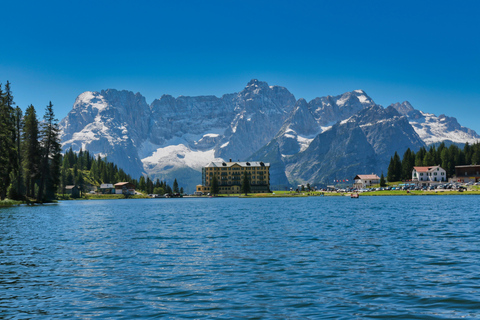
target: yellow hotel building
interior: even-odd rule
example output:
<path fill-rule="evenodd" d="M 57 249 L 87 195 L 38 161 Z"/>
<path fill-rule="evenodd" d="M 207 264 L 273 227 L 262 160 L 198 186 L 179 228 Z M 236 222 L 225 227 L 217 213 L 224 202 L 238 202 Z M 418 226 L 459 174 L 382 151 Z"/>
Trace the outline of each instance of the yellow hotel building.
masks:
<path fill-rule="evenodd" d="M 270 192 L 269 186 L 270 178 L 269 172 L 270 164 L 256 161 L 246 162 L 232 162 L 230 159 L 230 162 L 212 162 L 207 166 L 202 169 L 202 184 L 196 187 L 196 192 L 209 193 L 212 178 L 215 174 L 219 187 L 219 193 L 224 194 L 229 194 L 240 193 L 240 189 L 244 174 L 248 175 L 251 187 L 251 193 L 263 193 Z"/>

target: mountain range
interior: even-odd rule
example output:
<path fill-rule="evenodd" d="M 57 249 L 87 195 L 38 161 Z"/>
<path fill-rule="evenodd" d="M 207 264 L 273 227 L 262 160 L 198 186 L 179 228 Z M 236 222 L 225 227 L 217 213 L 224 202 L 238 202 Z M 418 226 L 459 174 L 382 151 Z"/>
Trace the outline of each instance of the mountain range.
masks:
<path fill-rule="evenodd" d="M 72 109 L 60 123 L 62 144 L 65 151 L 71 147 L 75 152 L 82 148 L 105 157 L 136 178 L 142 174 L 168 181 L 175 179 L 190 193 L 201 180 L 201 168 L 212 161 L 233 160 L 257 160 L 271 163 L 271 188 L 282 188 L 299 184 L 325 185 L 336 179 L 352 179 L 356 174 L 386 172 L 390 158 L 396 150 L 401 156 L 408 147 L 414 151 L 424 146 L 445 141 L 449 143 L 473 143 L 480 140 L 480 136 L 474 131 L 460 125 L 455 118 L 443 115 L 437 116 L 414 109 L 409 102 L 395 103 L 385 108 L 377 104 L 361 89 L 335 96 L 318 97 L 308 102 L 304 98 L 297 99 L 284 87 L 272 85 L 253 79 L 240 92 L 221 96 L 175 97 L 164 95 L 149 104 L 140 93 L 110 89 L 97 92 L 84 92 L 77 97 Z"/>

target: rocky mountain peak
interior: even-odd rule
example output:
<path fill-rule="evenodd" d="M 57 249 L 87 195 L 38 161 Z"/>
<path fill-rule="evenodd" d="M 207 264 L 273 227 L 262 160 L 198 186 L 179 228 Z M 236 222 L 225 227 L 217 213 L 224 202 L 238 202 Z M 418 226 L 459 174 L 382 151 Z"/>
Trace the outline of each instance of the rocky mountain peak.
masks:
<path fill-rule="evenodd" d="M 310 108 L 317 122 L 323 127 L 330 126 L 339 121 L 341 121 L 350 117 L 362 109 L 375 105 L 374 101 L 362 90 L 356 90 L 351 92 L 347 92 L 337 96 L 318 97 L 309 102 Z"/>
<path fill-rule="evenodd" d="M 421 138 L 427 145 L 438 143 L 443 141 L 448 142 L 459 143 L 461 144 L 467 142 L 474 143 L 480 140 L 480 136 L 473 130 L 464 127 L 459 124 L 456 118 L 443 115 L 438 116 L 415 109 L 408 101 L 404 102 L 391 104 L 389 107 L 395 108 L 399 112 L 407 117 L 410 124 Z"/>
<path fill-rule="evenodd" d="M 408 115 L 410 113 L 415 110 L 412 106 L 408 101 L 404 101 L 403 103 L 397 103 L 399 102 L 389 105 L 394 108 L 400 113 L 404 115 Z"/>
<path fill-rule="evenodd" d="M 264 87 L 262 88 L 268 87 L 268 86 L 267 82 L 261 81 L 260 81 L 257 79 L 251 79 L 247 84 L 245 88 L 254 87 Z"/>
<path fill-rule="evenodd" d="M 376 168 L 386 169 L 389 160 L 394 151 L 418 148 L 422 143 L 418 136 L 426 142 L 444 140 L 466 142 L 480 137 L 473 131 L 460 126 L 455 118 L 442 115 L 438 117 L 414 109 L 407 101 L 384 108 L 378 105 L 361 89 L 339 95 L 316 98 L 309 102 L 302 98 L 297 100 L 286 88 L 279 86 L 270 86 L 265 82 L 252 78 L 242 91 L 220 96 L 179 96 L 163 95 L 148 105 L 142 94 L 124 90 L 107 89 L 98 92 L 88 91 L 78 96 L 71 111 L 61 122 L 63 149 L 87 149 L 94 154 L 105 156 L 134 177 L 147 173 L 151 178 L 170 179 L 177 178 L 191 192 L 201 179 L 200 168 L 212 161 L 218 161 L 222 159 L 261 160 L 271 162 L 272 185 L 295 184 L 307 181 L 318 182 L 324 177 L 330 179 L 337 174 L 347 175 L 370 172 Z"/>

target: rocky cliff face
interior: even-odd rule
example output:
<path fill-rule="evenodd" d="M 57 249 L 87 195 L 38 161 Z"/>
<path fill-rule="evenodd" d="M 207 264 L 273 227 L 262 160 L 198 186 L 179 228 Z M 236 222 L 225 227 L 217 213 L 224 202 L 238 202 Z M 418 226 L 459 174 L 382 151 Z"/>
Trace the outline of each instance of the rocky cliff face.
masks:
<path fill-rule="evenodd" d="M 145 139 L 148 129 L 148 120 L 149 108 L 143 96 L 127 91 L 119 91 L 110 89 L 102 92 L 86 92 L 77 97 L 72 110 L 60 123 L 62 134 L 63 149 L 65 150 L 71 147 L 77 151 L 81 148 L 87 149 L 93 153 L 108 157 L 109 161 L 112 161 L 131 174 L 136 176 L 141 174 L 143 165 L 136 151 L 138 147 Z"/>
<path fill-rule="evenodd" d="M 288 180 L 298 183 L 326 184 L 338 179 L 351 179 L 359 173 L 376 173 L 380 175 L 382 170 L 386 172 L 390 158 L 396 150 L 402 154 L 408 148 L 418 150 L 424 143 L 409 124 L 406 118 L 392 108 L 385 109 L 377 105 L 372 105 L 361 110 L 351 117 L 336 124 L 331 128 L 320 134 L 315 138 L 306 150 L 293 156 L 284 158 Z"/>
<path fill-rule="evenodd" d="M 413 127 L 418 134 L 427 145 L 443 142 L 451 142 L 461 144 L 463 144 L 467 142 L 472 144 L 480 140 L 480 136 L 475 131 L 460 125 L 456 118 L 443 115 L 438 116 L 414 109 L 408 101 L 405 102 L 392 104 L 391 107 L 395 108 L 398 112 L 406 116 Z"/>
<path fill-rule="evenodd" d="M 287 89 L 279 86 L 270 86 L 264 82 L 252 79 L 240 93 L 226 94 L 221 97 L 209 96 L 192 97 L 164 95 L 148 105 L 142 95 L 127 91 L 108 90 L 97 92 L 85 92 L 78 96 L 71 112 L 61 122 L 63 148 L 86 149 L 95 154 L 106 156 L 134 177 L 147 174 L 152 178 L 172 180 L 176 177 L 185 189 L 191 192 L 200 181 L 200 169 L 212 161 L 229 160 L 261 160 L 271 163 L 271 186 L 283 187 L 301 182 L 326 183 L 335 177 L 385 171 L 389 160 L 395 151 L 402 152 L 408 148 L 416 150 L 425 142 L 441 139 L 476 139 L 476 133 L 459 125 L 454 118 L 443 116 L 435 117 L 414 109 L 407 102 L 393 105 L 385 109 L 376 105 L 364 91 L 358 90 L 340 95 L 317 98 L 309 102 L 302 99 L 297 100 Z M 437 130 L 442 124 L 445 131 Z"/>

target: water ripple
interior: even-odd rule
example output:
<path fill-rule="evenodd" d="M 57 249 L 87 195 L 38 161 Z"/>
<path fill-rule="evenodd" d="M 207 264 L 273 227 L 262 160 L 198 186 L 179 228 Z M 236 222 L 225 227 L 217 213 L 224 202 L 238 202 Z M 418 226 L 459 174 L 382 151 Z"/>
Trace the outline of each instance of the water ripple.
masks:
<path fill-rule="evenodd" d="M 0 215 L 0 315 L 6 319 L 53 318 L 80 318 L 84 319 L 177 318 L 356 319 L 360 318 L 411 319 L 480 318 L 480 248 L 480 224 L 477 213 L 478 201 L 476 197 L 461 196 L 455 197 L 439 196 L 435 197 L 363 197 L 352 202 L 349 198 L 255 199 L 177 199 L 62 202 L 53 206 L 1 208 Z"/>

